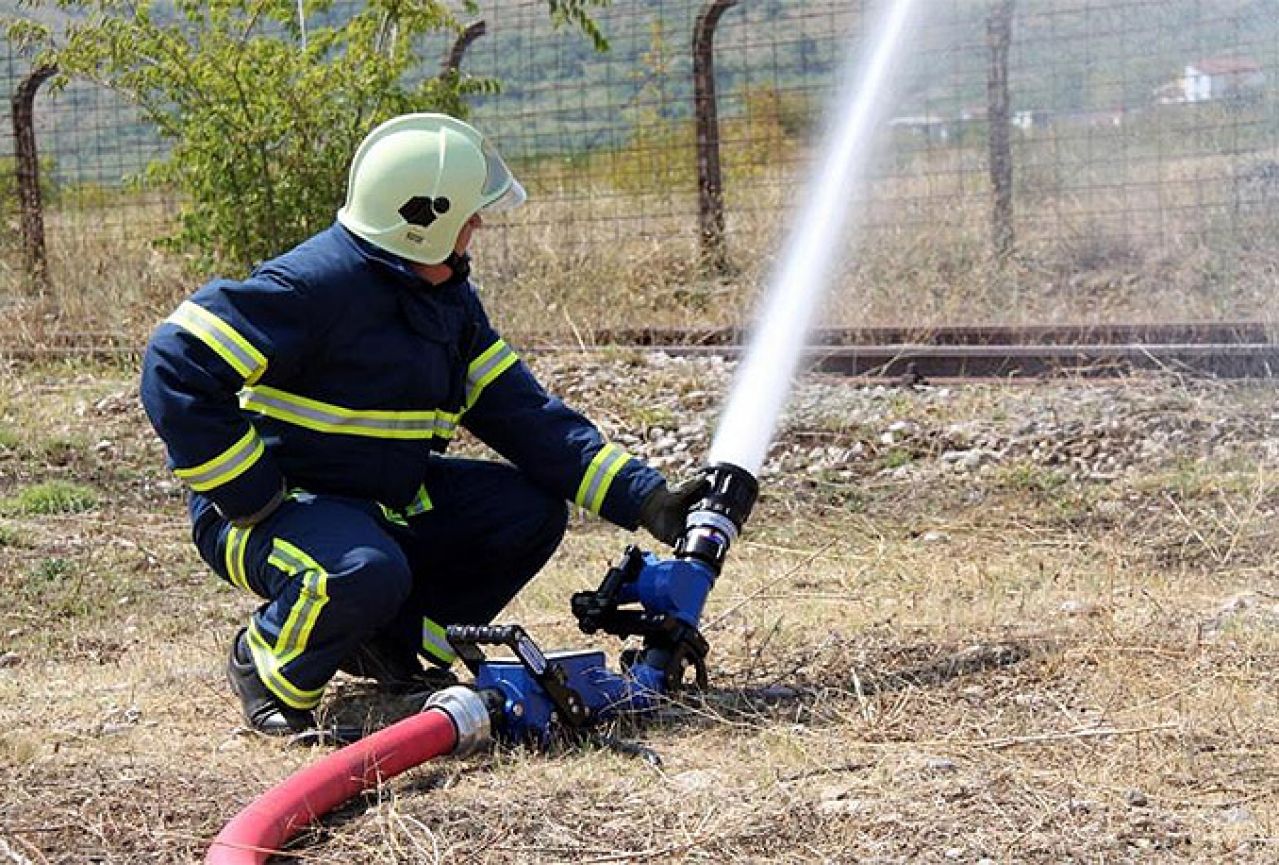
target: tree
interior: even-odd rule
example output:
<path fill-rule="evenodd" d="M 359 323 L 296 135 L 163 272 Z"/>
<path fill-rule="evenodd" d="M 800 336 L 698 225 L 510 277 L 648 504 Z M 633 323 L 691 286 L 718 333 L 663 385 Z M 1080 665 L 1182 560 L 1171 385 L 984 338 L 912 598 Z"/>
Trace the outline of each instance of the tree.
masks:
<path fill-rule="evenodd" d="M 467 95 L 496 91 L 498 82 L 459 75 L 423 75 L 421 54 L 429 35 L 462 29 L 457 17 L 442 0 L 370 0 L 345 17 L 335 15 L 331 0 L 225 0 L 155 4 L 145 0 L 56 0 L 56 6 L 79 14 L 60 32 L 31 19 L 8 22 L 9 38 L 40 51 L 39 61 L 59 65 L 62 85 L 72 76 L 87 77 L 123 93 L 173 146 L 166 156 L 148 165 L 142 182 L 170 186 L 182 196 L 179 230 L 165 242 L 174 247 L 199 251 L 204 266 L 245 267 L 282 251 L 329 223 L 342 200 L 349 160 L 360 140 L 378 122 L 407 111 L 441 111 L 465 117 Z M 577 25 L 601 50 L 607 45 L 586 11 L 604 0 L 546 0 L 552 19 Z"/>

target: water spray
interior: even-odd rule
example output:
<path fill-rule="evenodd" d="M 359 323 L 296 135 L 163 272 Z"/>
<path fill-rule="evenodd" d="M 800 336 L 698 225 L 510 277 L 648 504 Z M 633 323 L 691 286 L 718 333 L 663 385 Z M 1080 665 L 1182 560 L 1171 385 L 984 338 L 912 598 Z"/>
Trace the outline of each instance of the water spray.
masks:
<path fill-rule="evenodd" d="M 574 594 L 571 608 L 583 633 L 642 638 L 641 646 L 621 653 L 620 671 L 609 670 L 603 651 L 544 652 L 519 625 L 451 626 L 445 633 L 474 678 L 472 685 L 451 687 L 432 695 L 421 713 L 384 729 L 295 774 L 245 809 L 215 839 L 206 861 L 220 865 L 262 863 L 298 831 L 344 801 L 413 766 L 442 755 L 472 753 L 494 739 L 541 744 L 623 715 L 644 714 L 690 685 L 706 687 L 709 644 L 698 628 L 706 600 L 758 497 L 758 475 L 794 377 L 811 320 L 825 286 L 848 221 L 848 204 L 862 185 L 886 85 L 914 0 L 887 0 L 865 61 L 849 68 L 842 81 L 853 98 L 827 136 L 822 157 L 772 283 L 754 335 L 713 440 L 704 496 L 691 508 L 672 557 L 664 559 L 631 545 L 593 591 Z M 485 649 L 504 648 L 510 657 L 488 658 Z"/>
<path fill-rule="evenodd" d="M 791 386 L 813 318 L 830 281 L 831 270 L 840 257 L 853 215 L 851 205 L 866 188 L 878 128 L 883 120 L 889 83 L 914 10 L 914 0 L 885 0 L 880 18 L 870 31 L 864 56 L 854 56 L 840 78 L 838 93 L 852 96 L 846 104 L 836 107 L 819 152 L 818 163 L 806 187 L 797 216 L 767 290 L 766 298 L 711 446 L 710 462 L 735 464 L 751 474 L 759 473 Z"/>

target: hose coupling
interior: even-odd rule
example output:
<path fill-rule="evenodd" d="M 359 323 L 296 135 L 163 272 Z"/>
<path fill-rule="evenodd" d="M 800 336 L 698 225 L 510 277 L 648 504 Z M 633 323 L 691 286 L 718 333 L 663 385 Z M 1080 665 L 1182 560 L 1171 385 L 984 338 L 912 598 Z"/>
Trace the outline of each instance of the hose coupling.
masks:
<path fill-rule="evenodd" d="M 482 696 L 473 689 L 460 685 L 455 685 L 432 694 L 425 703 L 423 710 L 438 709 L 444 712 L 452 722 L 457 732 L 457 743 L 452 754 L 462 758 L 476 752 L 487 746 L 491 739 L 491 722 L 489 708 Z"/>

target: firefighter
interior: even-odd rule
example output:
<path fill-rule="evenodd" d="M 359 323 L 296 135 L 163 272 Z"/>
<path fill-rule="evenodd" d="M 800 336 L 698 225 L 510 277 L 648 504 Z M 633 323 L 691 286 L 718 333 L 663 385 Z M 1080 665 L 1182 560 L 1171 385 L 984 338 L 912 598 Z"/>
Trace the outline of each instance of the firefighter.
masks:
<path fill-rule="evenodd" d="M 484 212 L 519 206 L 526 193 L 488 141 L 468 124 L 442 114 L 416 113 L 391 119 L 368 134 L 351 161 L 346 200 L 334 224 L 240 280 L 213 279 L 188 298 L 154 332 L 144 357 L 140 397 L 167 451 L 170 469 L 190 488 L 189 513 L 199 554 L 218 576 L 263 601 L 233 640 L 226 672 L 250 727 L 265 734 L 286 735 L 312 730 L 324 687 L 339 668 L 396 688 L 427 688 L 448 682 L 455 655 L 443 633 L 447 623 L 488 623 L 541 568 L 563 538 L 568 500 L 627 530 L 642 526 L 666 543 L 674 543 L 703 485 L 694 480 L 671 488 L 657 471 L 605 439 L 591 422 L 548 393 L 490 323 L 469 280 L 468 246 Z M 443 452 L 461 426 L 505 458 L 503 462 L 446 457 Z"/>

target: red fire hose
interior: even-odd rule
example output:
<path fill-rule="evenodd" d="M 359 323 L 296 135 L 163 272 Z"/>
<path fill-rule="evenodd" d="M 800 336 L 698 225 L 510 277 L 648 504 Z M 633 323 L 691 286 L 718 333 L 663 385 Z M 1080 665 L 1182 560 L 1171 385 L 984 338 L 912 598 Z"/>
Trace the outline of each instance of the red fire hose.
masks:
<path fill-rule="evenodd" d="M 474 709 L 474 691 L 451 688 L 436 697 L 455 691 L 465 691 L 467 696 L 455 696 L 358 741 L 293 774 L 245 808 L 225 826 L 212 843 L 205 865 L 261 865 L 303 828 L 341 804 L 384 780 L 434 758 L 476 748 L 477 730 L 471 728 L 475 713 L 458 712 L 457 700 L 462 699 L 462 710 Z M 483 717 L 483 736 L 486 741 L 488 732 L 487 715 Z"/>

